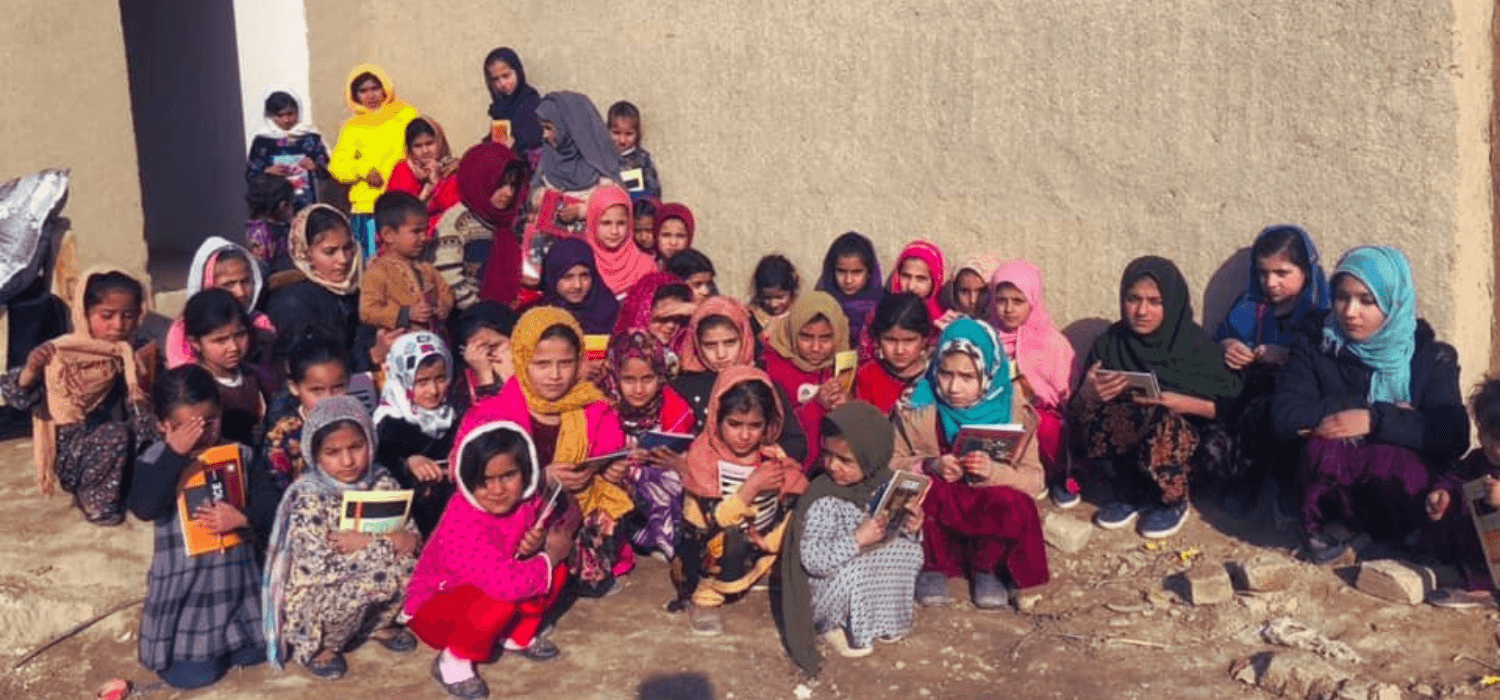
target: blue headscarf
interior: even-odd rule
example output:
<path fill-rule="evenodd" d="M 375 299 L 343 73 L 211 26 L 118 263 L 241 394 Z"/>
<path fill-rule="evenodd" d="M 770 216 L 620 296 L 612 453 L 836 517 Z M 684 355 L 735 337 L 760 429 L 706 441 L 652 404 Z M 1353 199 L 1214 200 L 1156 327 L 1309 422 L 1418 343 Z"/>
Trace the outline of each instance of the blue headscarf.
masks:
<path fill-rule="evenodd" d="M 1343 274 L 1352 275 L 1368 288 L 1386 317 L 1380 328 L 1363 341 L 1353 341 L 1345 336 L 1336 314 L 1329 314 L 1323 328 L 1324 340 L 1335 352 L 1344 347 L 1373 371 L 1368 396 L 1370 402 L 1407 402 L 1411 400 L 1410 366 L 1415 350 L 1415 334 L 1417 326 L 1416 295 L 1409 259 L 1399 250 L 1388 246 L 1363 246 L 1351 250 L 1342 257 L 1333 273 L 1335 281 Z"/>
<path fill-rule="evenodd" d="M 964 425 L 1010 424 L 1012 415 L 1012 387 L 1010 366 L 1001 341 L 991 326 L 984 322 L 963 316 L 948 325 L 939 338 L 938 349 L 930 363 L 925 376 L 915 385 L 906 401 L 908 408 L 914 410 L 936 405 L 940 423 L 946 440 L 951 442 Z M 962 353 L 972 358 L 980 374 L 981 388 L 980 399 L 971 406 L 961 407 L 948 404 L 937 389 L 937 374 L 943 358 L 954 353 Z"/>
<path fill-rule="evenodd" d="M 1292 339 L 1289 334 L 1282 333 L 1274 314 L 1274 307 L 1265 296 L 1259 280 L 1255 257 L 1252 253 L 1249 263 L 1250 272 L 1246 290 L 1239 298 L 1215 333 L 1216 340 L 1235 338 L 1251 346 L 1266 345 L 1289 346 Z M 1288 224 L 1268 226 L 1259 233 L 1251 251 L 1269 236 L 1292 233 L 1298 236 L 1306 253 L 1308 263 L 1307 276 L 1302 290 L 1287 320 L 1294 322 L 1310 311 L 1328 309 L 1330 300 L 1328 283 L 1321 265 L 1319 252 L 1308 232 L 1299 226 Z"/>

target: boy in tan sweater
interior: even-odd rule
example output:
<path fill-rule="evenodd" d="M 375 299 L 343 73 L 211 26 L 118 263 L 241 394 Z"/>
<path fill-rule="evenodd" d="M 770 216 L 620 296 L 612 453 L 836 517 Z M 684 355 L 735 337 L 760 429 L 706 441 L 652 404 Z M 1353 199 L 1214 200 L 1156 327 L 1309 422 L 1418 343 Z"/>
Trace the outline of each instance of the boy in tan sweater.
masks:
<path fill-rule="evenodd" d="M 383 249 L 365 271 L 361 284 L 359 312 L 361 322 L 380 329 L 430 330 L 435 332 L 441 329 L 454 305 L 454 295 L 432 264 L 421 260 L 427 242 L 427 210 L 420 200 L 406 192 L 388 191 L 377 199 L 375 206 L 376 235 Z"/>

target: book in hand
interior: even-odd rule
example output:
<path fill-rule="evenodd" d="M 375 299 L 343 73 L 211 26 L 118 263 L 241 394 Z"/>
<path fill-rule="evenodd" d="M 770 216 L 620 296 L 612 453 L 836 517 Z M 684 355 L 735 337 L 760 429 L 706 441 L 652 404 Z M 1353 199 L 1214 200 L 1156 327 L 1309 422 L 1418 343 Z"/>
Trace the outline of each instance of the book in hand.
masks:
<path fill-rule="evenodd" d="M 721 460 L 718 465 L 721 496 L 726 498 L 737 494 L 740 489 L 756 467 Z M 778 511 L 777 504 L 778 492 L 772 491 L 758 495 L 749 502 L 757 511 L 752 526 L 762 534 L 768 533 L 774 528 Z"/>
<path fill-rule="evenodd" d="M 581 471 L 588 470 L 601 471 L 617 460 L 629 458 L 631 451 L 627 449 L 622 449 L 607 454 L 589 458 L 577 465 L 576 470 Z"/>
<path fill-rule="evenodd" d="M 620 177 L 624 188 L 629 192 L 639 192 L 645 190 L 643 169 L 638 168 L 625 170 L 620 173 Z"/>
<path fill-rule="evenodd" d="M 977 451 L 988 455 L 991 460 L 1011 465 L 1018 464 L 1030 438 L 1030 433 L 1022 424 L 1009 424 L 981 425 L 963 426 L 954 440 L 951 453 L 958 457 Z"/>
<path fill-rule="evenodd" d="M 681 454 L 686 452 L 694 440 L 696 436 L 686 434 L 656 431 L 647 431 L 640 436 L 637 442 L 637 447 L 644 450 L 651 450 L 657 447 L 664 447 L 673 452 Z"/>
<path fill-rule="evenodd" d="M 584 347 L 584 353 L 586 361 L 602 361 L 606 359 L 610 336 L 606 334 L 586 334 L 583 339 Z"/>
<path fill-rule="evenodd" d="M 511 121 L 507 119 L 499 119 L 491 121 L 491 142 L 508 146 L 511 142 Z"/>
<path fill-rule="evenodd" d="M 185 471 L 179 485 L 178 506 L 181 530 L 187 555 L 191 557 L 214 552 L 221 552 L 238 545 L 245 541 L 237 531 L 220 535 L 211 533 L 199 526 L 193 516 L 199 509 L 221 503 L 225 503 L 243 511 L 246 504 L 246 474 L 239 447 L 235 442 L 206 449 L 196 458 L 194 464 Z"/>
<path fill-rule="evenodd" d="M 1493 582 L 1500 587 L 1500 512 L 1490 506 L 1487 500 L 1489 488 L 1484 477 L 1464 483 L 1463 496 L 1468 505 L 1475 529 L 1482 547 L 1487 568 Z"/>
<path fill-rule="evenodd" d="M 872 519 L 883 516 L 887 519 L 881 542 L 889 542 L 898 535 L 908 516 L 908 504 L 919 501 L 931 486 L 931 478 L 923 474 L 904 471 L 895 471 L 890 479 L 873 494 L 867 511 Z"/>
<path fill-rule="evenodd" d="M 411 490 L 358 491 L 348 490 L 343 492 L 338 529 L 342 531 L 381 535 L 399 531 L 405 526 L 410 511 L 413 494 Z"/>
<path fill-rule="evenodd" d="M 1152 399 L 1157 399 L 1161 398 L 1161 392 L 1155 372 L 1138 372 L 1107 370 L 1100 370 L 1100 373 L 1106 375 L 1119 375 L 1128 378 L 1128 384 L 1121 396 L 1128 398 L 1139 396 Z"/>
<path fill-rule="evenodd" d="M 551 517 L 557 513 L 562 501 L 562 495 L 564 490 L 559 482 L 551 479 L 544 479 L 541 496 L 543 504 L 533 527 L 542 527 Z"/>
<path fill-rule="evenodd" d="M 835 355 L 834 368 L 834 375 L 839 381 L 846 395 L 852 394 L 858 360 L 858 352 L 854 350 L 840 351 Z"/>

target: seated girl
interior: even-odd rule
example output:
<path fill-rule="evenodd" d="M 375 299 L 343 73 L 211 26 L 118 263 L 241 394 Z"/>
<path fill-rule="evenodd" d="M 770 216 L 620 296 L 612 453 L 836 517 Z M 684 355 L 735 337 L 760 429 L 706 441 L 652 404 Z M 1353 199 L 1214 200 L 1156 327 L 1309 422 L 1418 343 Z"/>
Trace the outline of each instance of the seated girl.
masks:
<path fill-rule="evenodd" d="M 1458 569 L 1462 580 L 1459 586 L 1440 588 L 1428 594 L 1426 602 L 1439 607 L 1492 607 L 1496 605 L 1495 586 L 1481 541 L 1472 516 L 1472 508 L 1500 509 L 1500 379 L 1488 376 L 1474 391 L 1470 400 L 1470 408 L 1479 433 L 1480 445 L 1463 458 L 1457 465 L 1437 478 L 1426 499 L 1428 522 L 1423 525 L 1422 547 L 1441 561 Z M 1482 479 L 1484 484 L 1482 504 L 1469 502 L 1464 493 L 1465 483 Z"/>
<path fill-rule="evenodd" d="M 633 196 L 633 241 L 641 252 L 654 257 L 656 244 L 655 224 L 657 211 L 661 204 L 658 198 L 648 195 Z"/>
<path fill-rule="evenodd" d="M 1185 279 L 1172 261 L 1150 255 L 1132 261 L 1126 268 L 1120 284 L 1121 319 L 1096 340 L 1085 361 L 1087 371 L 1070 404 L 1070 437 L 1081 455 L 1094 460 L 1114 459 L 1113 500 L 1100 508 L 1094 519 L 1101 528 L 1118 529 L 1130 526 L 1146 508 L 1139 530 L 1146 538 L 1164 538 L 1176 533 L 1188 517 L 1188 476 L 1198 469 L 1213 471 L 1220 456 L 1209 448 L 1215 433 L 1223 434 L 1217 420 L 1239 393 L 1240 381 L 1224 366 L 1220 353 L 1194 321 Z M 1123 372 L 1155 374 L 1161 397 L 1151 398 L 1130 389 L 1131 378 Z"/>
<path fill-rule="evenodd" d="M 423 538 L 431 535 L 455 487 L 444 478 L 446 471 L 440 461 L 446 460 L 452 448 L 459 420 L 449 394 L 453 366 L 451 354 L 440 337 L 430 332 L 420 331 L 401 335 L 393 344 L 385 364 L 385 379 L 380 402 L 373 416 L 376 439 L 376 464 L 393 465 L 392 475 L 402 488 L 414 490 L 411 513 Z"/>
<path fill-rule="evenodd" d="M 598 268 L 600 285 L 617 298 L 623 297 L 629 288 L 645 276 L 657 270 L 655 264 L 650 256 L 640 251 L 631 243 L 632 233 L 631 201 L 628 193 L 614 184 L 597 188 L 589 198 L 586 225 L 586 238 Z"/>
<path fill-rule="evenodd" d="M 891 415 L 897 434 L 891 468 L 929 473 L 934 481 L 925 499 L 924 562 L 916 584 L 916 599 L 922 606 L 950 603 L 948 578 L 970 576 L 972 602 L 981 609 L 1000 609 L 1008 604 L 1008 592 L 999 577 L 1002 569 L 1019 589 L 1044 585 L 1049 579 L 1038 513 L 1033 496 L 1043 489 L 1044 473 L 1035 443 L 1036 413 L 1015 386 L 1016 379 L 999 337 L 987 323 L 964 317 L 951 322 L 939 338 L 938 347 L 927 372 Z M 956 440 L 964 426 L 1019 424 L 1031 436 L 1014 462 L 978 449 L 955 455 Z"/>
<path fill-rule="evenodd" d="M 422 641 L 441 651 L 433 663 L 432 676 L 453 697 L 475 699 L 488 697 L 489 689 L 474 666 L 493 658 L 496 644 L 503 636 L 503 651 L 534 661 L 547 661 L 561 654 L 556 645 L 538 634 L 567 582 L 567 565 L 578 526 L 577 506 L 565 497 L 550 514 L 544 496 L 545 477 L 536 449 L 522 426 L 502 420 L 473 427 L 461 438 L 449 474 L 462 497 L 452 499 L 430 541 L 426 544 L 408 586 L 405 603 L 410 628 Z"/>
<path fill-rule="evenodd" d="M 634 563 L 617 525 L 635 507 L 624 485 L 628 467 L 623 457 L 602 468 L 588 460 L 620 451 L 626 445 L 618 417 L 602 392 L 582 375 L 583 332 L 577 321 L 565 311 L 552 307 L 535 307 L 521 316 L 510 341 L 517 373 L 496 396 L 479 401 L 464 418 L 460 432 L 500 419 L 522 426 L 532 438 L 546 474 L 578 499 L 584 523 L 578 532 L 579 555 L 569 564 L 580 595 L 601 596 L 618 589 L 616 577 L 627 572 Z"/>
<path fill-rule="evenodd" d="M 825 414 L 849 398 L 843 380 L 834 374 L 836 354 L 850 349 L 847 323 L 837 302 L 827 293 L 815 291 L 799 299 L 784 318 L 771 328 L 763 359 L 766 372 L 785 395 L 792 398 L 791 409 L 807 438 L 809 449 L 804 464 L 810 468 L 818 461 L 818 432 Z"/>
<path fill-rule="evenodd" d="M 406 585 L 415 564 L 420 539 L 415 523 L 409 519 L 398 529 L 385 535 L 339 529 L 345 491 L 399 491 L 400 485 L 374 458 L 374 433 L 367 413 L 357 398 L 345 395 L 326 398 L 312 409 L 302 433 L 312 467 L 286 491 L 276 512 L 262 595 L 269 661 L 280 670 L 288 659 L 299 662 L 315 677 L 327 680 L 339 679 L 348 671 L 343 652 L 370 638 L 392 651 L 405 652 L 415 649 L 416 640 L 396 623 Z"/>
<path fill-rule="evenodd" d="M 459 162 L 456 178 L 460 203 L 449 208 L 437 221 L 431 253 L 433 265 L 454 293 L 456 310 L 465 310 L 481 299 L 511 305 L 521 290 L 521 253 L 515 230 L 527 189 L 528 170 L 524 161 L 517 159 L 510 149 L 500 144 L 482 143 L 469 149 Z"/>
<path fill-rule="evenodd" d="M 830 246 L 824 258 L 820 277 L 814 289 L 827 292 L 838 301 L 850 323 L 851 338 L 863 338 L 865 327 L 877 304 L 886 295 L 881 285 L 881 271 L 873 245 L 868 238 L 856 232 L 851 231 L 838 236 Z"/>
<path fill-rule="evenodd" d="M 579 323 L 586 334 L 608 334 L 613 330 L 620 312 L 620 303 L 601 278 L 590 246 L 582 240 L 574 238 L 562 238 L 553 243 L 545 256 L 542 275 L 543 305 L 559 308 L 571 314 Z"/>
<path fill-rule="evenodd" d="M 418 111 L 406 102 L 397 99 L 393 83 L 382 69 L 372 64 L 360 64 L 351 70 L 345 83 L 344 100 L 353 114 L 342 126 L 328 165 L 328 172 L 334 179 L 348 187 L 348 200 L 352 214 L 351 232 L 366 257 L 374 255 L 376 247 L 373 213 L 375 200 L 383 193 L 395 167 L 405 156 L 405 131 L 407 124 L 418 116 Z"/>
<path fill-rule="evenodd" d="M 901 523 L 890 523 L 884 514 L 871 519 L 867 512 L 873 498 L 889 483 L 894 434 L 892 425 L 875 406 L 854 399 L 831 411 L 822 428 L 822 474 L 813 480 L 799 500 L 788 531 L 781 568 L 782 593 L 781 606 L 786 646 L 795 662 L 809 675 L 816 675 L 821 659 L 813 643 L 817 631 L 837 652 L 849 658 L 871 654 L 875 640 L 896 641 L 909 634 L 913 623 L 912 591 L 923 559 L 920 535 L 924 523 L 920 502 L 909 502 Z M 887 527 L 898 527 L 896 536 L 886 542 Z"/>
<path fill-rule="evenodd" d="M 326 397 L 346 395 L 350 377 L 347 352 L 333 341 L 318 337 L 309 337 L 293 345 L 287 361 L 285 390 L 276 396 L 266 417 L 263 448 L 259 456 L 263 459 L 264 469 L 279 493 L 283 493 L 298 477 L 307 471 L 307 463 L 301 444 L 303 427 L 314 406 Z"/>
<path fill-rule="evenodd" d="M 800 464 L 775 444 L 784 424 L 789 424 L 786 408 L 768 377 L 758 369 L 737 365 L 718 374 L 704 429 L 690 446 L 683 475 L 684 492 L 683 519 L 678 541 L 678 565 L 672 569 L 679 599 L 669 606 L 669 610 L 689 609 L 692 633 L 707 636 L 722 634 L 723 624 L 719 609 L 730 596 L 740 595 L 770 572 L 776 561 L 788 523 L 788 508 L 792 497 L 802 493 L 808 485 Z"/>
<path fill-rule="evenodd" d="M 674 354 L 682 348 L 682 334 L 695 308 L 692 292 L 682 282 L 680 278 L 665 272 L 652 272 L 632 286 L 621 303 L 621 310 L 613 330 L 615 335 L 634 330 L 647 330 Z"/>
<path fill-rule="evenodd" d="M 33 413 L 33 447 L 37 484 L 44 495 L 60 484 L 92 524 L 116 525 L 124 521 L 124 486 L 134 458 L 155 436 L 148 395 L 157 362 L 156 346 L 137 332 L 151 296 L 141 282 L 118 269 L 97 266 L 80 275 L 71 309 L 73 331 L 34 348 L 23 366 L 9 370 L 0 379 L 0 392 L 6 405 Z M 73 369 L 87 364 L 87 373 Z"/>
<path fill-rule="evenodd" d="M 752 275 L 752 299 L 750 305 L 752 328 L 758 338 L 764 341 L 767 332 L 773 323 L 785 317 L 797 299 L 800 286 L 800 280 L 795 267 L 785 256 L 774 254 L 763 257 L 757 264 Z"/>
<path fill-rule="evenodd" d="M 516 312 L 507 305 L 483 300 L 458 314 L 451 324 L 450 334 L 456 344 L 462 368 L 456 375 L 453 394 L 455 411 L 461 416 L 482 399 L 495 395 L 515 373 L 510 338 L 518 318 Z"/>
<path fill-rule="evenodd" d="M 582 233 L 581 225 L 589 209 L 587 204 L 596 188 L 610 183 L 618 186 L 621 161 L 619 154 L 597 108 L 587 96 L 575 92 L 557 91 L 548 94 L 540 100 L 535 112 L 541 123 L 544 146 L 530 185 L 531 206 L 534 211 L 541 203 L 547 190 L 558 192 L 578 200 L 578 204 L 561 206 L 555 215 L 562 223 L 574 225 Z"/>
<path fill-rule="evenodd" d="M 853 391 L 854 396 L 872 404 L 888 415 L 906 391 L 923 376 L 927 369 L 931 346 L 929 340 L 935 332 L 925 302 L 915 294 L 904 292 L 884 296 L 877 305 L 867 329 L 874 350 L 871 358 L 862 360 L 856 373 Z"/>
<path fill-rule="evenodd" d="M 912 292 L 923 298 L 928 307 L 930 316 L 940 329 L 945 326 L 943 319 L 946 310 L 941 303 L 941 290 L 945 281 L 945 258 L 940 248 L 933 242 L 923 239 L 918 239 L 908 244 L 899 254 L 886 286 L 887 293 Z"/>
<path fill-rule="evenodd" d="M 255 665 L 266 659 L 262 623 L 260 553 L 252 543 L 263 540 L 271 528 L 279 495 L 261 468 L 248 468 L 243 475 L 246 499 L 242 508 L 224 501 L 198 507 L 191 515 L 194 529 L 205 535 L 220 538 L 220 549 L 188 555 L 180 510 L 186 508 L 185 477 L 205 467 L 196 458 L 206 449 L 224 443 L 219 432 L 220 390 L 207 371 L 192 364 L 169 370 L 151 388 L 162 439 L 146 450 L 138 460 L 130 488 L 129 505 L 135 516 L 152 523 L 155 543 L 139 635 L 138 652 L 141 663 L 174 688 L 187 689 L 209 685 L 223 677 L 230 667 Z M 250 466 L 250 448 L 237 444 L 240 465 Z"/>
<path fill-rule="evenodd" d="M 695 221 L 693 213 L 687 205 L 673 202 L 664 204 L 658 209 L 655 221 L 655 252 L 657 260 L 663 266 L 678 253 L 691 248 L 695 237 Z"/>
<path fill-rule="evenodd" d="M 1431 327 L 1417 315 L 1416 292 L 1408 260 L 1400 250 L 1385 246 L 1364 246 L 1346 252 L 1332 274 L 1333 308 L 1322 323 L 1321 334 L 1298 336 L 1277 382 L 1272 411 L 1275 434 L 1285 441 L 1306 437 L 1300 476 L 1303 485 L 1301 511 L 1307 558 L 1318 563 L 1330 561 L 1347 549 L 1353 532 L 1401 538 L 1416 528 L 1431 475 L 1445 469 L 1469 447 L 1469 422 L 1459 389 L 1457 351 L 1437 340 Z"/>
<path fill-rule="evenodd" d="M 267 411 L 267 397 L 257 376 L 244 367 L 244 360 L 250 353 L 249 319 L 244 309 L 230 292 L 217 288 L 200 291 L 188 299 L 183 312 L 184 335 L 191 347 L 197 365 L 209 371 L 219 388 L 222 412 L 221 423 L 223 435 L 226 439 L 244 444 L 258 444 L 258 430 Z"/>
<path fill-rule="evenodd" d="M 1055 503 L 1066 510 L 1081 502 L 1077 482 L 1071 478 L 1065 414 L 1079 370 L 1075 350 L 1053 323 L 1044 303 L 1041 271 L 1029 262 L 1018 260 L 1000 264 L 990 281 L 994 323 L 1007 352 L 1016 365 L 1025 391 L 1039 418 L 1037 439 L 1041 460 L 1046 470 L 1049 491 Z"/>
<path fill-rule="evenodd" d="M 456 176 L 460 161 L 453 156 L 441 126 L 429 117 L 416 117 L 405 126 L 404 137 L 406 157 L 393 167 L 386 190 L 408 193 L 416 197 L 427 207 L 429 236 L 436 230 L 437 223 L 447 210 L 461 201 Z"/>
<path fill-rule="evenodd" d="M 687 249 L 676 254 L 664 263 L 664 270 L 682 280 L 693 292 L 695 301 L 701 301 L 719 293 L 715 283 L 716 271 L 712 261 L 701 251 L 694 249 Z"/>
<path fill-rule="evenodd" d="M 959 315 L 963 315 L 993 323 L 990 281 L 1002 262 L 998 256 L 971 256 L 959 264 L 952 279 L 942 290 L 942 302 L 949 310 L 939 325 L 945 325 Z"/>
<path fill-rule="evenodd" d="M 696 423 L 691 407 L 667 382 L 669 378 L 669 355 L 667 349 L 646 330 L 634 330 L 612 337 L 608 351 L 602 388 L 615 407 L 628 444 L 635 448 L 641 435 L 649 431 L 696 435 Z M 677 524 L 681 519 L 681 472 L 684 466 L 683 455 L 661 445 L 651 450 L 634 449 L 631 456 L 629 483 L 636 502 L 643 506 L 645 523 L 630 535 L 632 543 L 642 551 L 659 552 L 667 559 L 674 557 Z"/>
<path fill-rule="evenodd" d="M 256 309 L 264 288 L 260 266 L 253 262 L 247 250 L 223 238 L 211 235 L 200 246 L 188 271 L 186 294 L 190 297 L 206 289 L 217 288 L 229 291 L 249 315 L 253 354 L 242 359 L 247 367 L 254 372 L 263 387 L 273 386 L 276 381 L 274 358 L 276 331 L 270 317 Z M 166 367 L 171 368 L 196 362 L 197 358 L 183 332 L 184 321 L 179 318 L 168 329 L 165 344 Z"/>
<path fill-rule="evenodd" d="M 351 233 L 349 222 L 335 208 L 322 204 L 315 204 L 300 211 L 293 220 L 289 240 L 294 270 L 272 276 L 266 309 L 285 346 L 311 335 L 327 337 L 349 353 L 352 369 L 364 372 L 385 358 L 382 352 L 377 359 L 372 351 L 373 337 L 359 332 L 359 288 L 365 260 Z"/>
<path fill-rule="evenodd" d="M 296 211 L 293 205 L 293 187 L 283 178 L 265 174 L 251 179 L 247 188 L 246 199 L 248 214 L 243 236 L 247 251 L 253 256 L 258 265 L 273 273 L 291 268 L 287 242 L 288 227 Z"/>
<path fill-rule="evenodd" d="M 1277 439 L 1271 428 L 1271 406 L 1276 388 L 1276 377 L 1288 359 L 1290 344 L 1302 330 L 1298 325 L 1329 308 L 1330 294 L 1317 249 L 1308 233 L 1295 225 L 1275 225 L 1262 230 L 1250 249 L 1250 274 L 1246 290 L 1237 300 L 1213 336 L 1223 348 L 1225 365 L 1239 374 L 1245 386 L 1226 421 L 1235 429 L 1235 471 L 1240 481 L 1225 492 L 1230 509 L 1242 514 L 1253 507 L 1263 479 L 1272 477 L 1279 493 L 1290 495 L 1296 490 L 1294 469 L 1300 457 L 1300 443 Z"/>

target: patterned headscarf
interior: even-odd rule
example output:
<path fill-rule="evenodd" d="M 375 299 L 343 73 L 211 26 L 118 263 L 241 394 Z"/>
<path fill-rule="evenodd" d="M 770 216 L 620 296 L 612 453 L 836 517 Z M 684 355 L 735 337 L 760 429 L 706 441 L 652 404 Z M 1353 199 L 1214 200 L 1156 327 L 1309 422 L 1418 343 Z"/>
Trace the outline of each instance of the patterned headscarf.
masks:
<path fill-rule="evenodd" d="M 1013 386 L 1009 362 L 1002 343 L 992 327 L 985 322 L 962 316 L 949 325 L 940 336 L 938 346 L 924 378 L 914 385 L 906 400 L 908 408 L 916 411 L 936 404 L 940 424 L 946 440 L 952 441 L 964 425 L 1006 424 L 1011 422 Z M 963 354 L 973 360 L 980 377 L 980 398 L 968 407 L 950 404 L 938 388 L 938 372 L 944 358 L 954 354 Z"/>
<path fill-rule="evenodd" d="M 452 382 L 454 365 L 451 353 L 440 337 L 428 331 L 419 331 L 402 335 L 393 343 L 385 362 L 385 380 L 379 405 L 374 413 L 373 422 L 378 424 L 384 418 L 395 418 L 418 426 L 424 435 L 436 439 L 440 438 L 449 430 L 455 419 L 455 408 L 444 398 L 444 402 L 436 409 L 421 408 L 413 403 L 412 395 L 418 369 L 427 358 L 436 357 L 442 358 L 446 377 Z"/>
<path fill-rule="evenodd" d="M 615 406 L 622 427 L 627 435 L 634 437 L 660 426 L 666 381 L 670 374 L 669 351 L 647 330 L 633 330 L 612 337 L 606 356 L 606 372 L 602 380 L 602 389 Z M 645 406 L 638 407 L 630 405 L 624 398 L 620 386 L 620 376 L 626 361 L 632 359 L 644 360 L 661 379 L 658 391 Z"/>
<path fill-rule="evenodd" d="M 1417 297 L 1410 265 L 1403 251 L 1389 246 L 1362 246 L 1349 251 L 1340 260 L 1333 275 L 1336 284 L 1340 275 L 1351 275 L 1367 287 L 1386 317 L 1381 326 L 1369 337 L 1361 341 L 1355 341 L 1347 337 L 1335 313 L 1327 315 L 1323 329 L 1323 340 L 1335 350 L 1345 348 L 1373 371 L 1368 396 L 1370 402 L 1409 402 L 1411 398 L 1410 366 L 1415 350 L 1415 334 L 1417 326 Z"/>
<path fill-rule="evenodd" d="M 290 225 L 289 242 L 290 254 L 293 264 L 307 279 L 335 294 L 342 296 L 358 293 L 364 262 L 364 256 L 359 247 L 358 236 L 353 236 L 346 217 L 336 209 L 326 204 L 317 203 L 305 207 L 297 212 Z M 311 243 L 308 239 L 308 225 L 311 214 L 320 209 L 325 210 L 337 216 L 351 233 L 355 248 L 350 271 L 346 279 L 339 284 L 323 279 L 316 274 L 310 260 Z"/>

